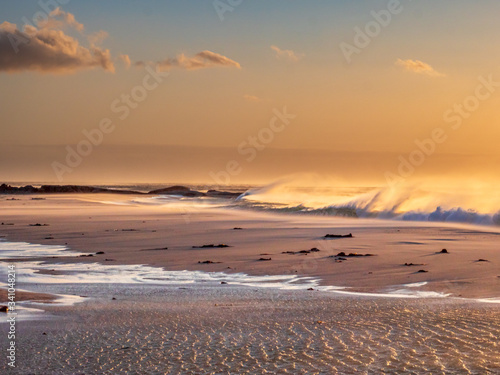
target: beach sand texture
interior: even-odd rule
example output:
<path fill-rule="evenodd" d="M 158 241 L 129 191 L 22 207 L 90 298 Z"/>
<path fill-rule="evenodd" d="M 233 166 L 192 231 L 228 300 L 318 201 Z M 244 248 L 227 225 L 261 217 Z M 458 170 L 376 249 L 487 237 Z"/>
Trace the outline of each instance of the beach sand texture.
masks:
<path fill-rule="evenodd" d="M 17 293 L 18 301 L 54 302 L 53 295 L 82 296 L 76 304 L 26 304 L 46 311 L 35 318 L 18 321 L 17 355 L 18 367 L 8 371 L 13 374 L 113 374 L 248 373 L 318 374 L 329 373 L 423 373 L 450 374 L 499 372 L 500 311 L 496 302 L 500 294 L 498 235 L 495 228 L 457 225 L 279 214 L 192 204 L 162 206 L 131 203 L 113 195 L 51 195 L 42 200 L 31 200 L 32 196 L 18 196 L 19 200 L 1 200 L 0 234 L 6 243 L 19 242 L 56 246 L 56 257 L 37 257 L 13 258 L 12 252 L 5 251 L 0 261 L 6 264 L 14 263 L 19 271 L 41 264 L 33 280 L 19 283 L 17 287 L 31 291 Z M 265 287 L 265 283 L 252 283 L 251 276 L 280 275 L 284 277 L 310 277 L 312 288 L 283 286 Z M 227 278 L 160 284 L 171 276 L 168 271 L 224 272 Z M 90 278 L 97 265 L 124 271 L 109 274 L 98 283 Z M 67 278 L 67 282 L 44 283 L 44 277 Z M 145 276 L 135 278 L 136 265 L 144 265 Z M 236 281 L 246 273 L 250 281 L 244 287 Z M 0 324 L 1 334 L 6 335 L 7 324 Z M 345 236 L 352 233 L 352 237 L 324 237 L 328 234 Z M 417 289 L 420 295 L 410 294 Z"/>

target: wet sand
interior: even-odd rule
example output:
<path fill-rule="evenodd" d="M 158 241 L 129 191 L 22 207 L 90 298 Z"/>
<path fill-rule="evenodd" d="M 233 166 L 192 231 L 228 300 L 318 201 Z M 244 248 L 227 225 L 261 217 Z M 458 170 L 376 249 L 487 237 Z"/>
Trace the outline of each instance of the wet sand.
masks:
<path fill-rule="evenodd" d="M 0 197 L 0 235 L 9 240 L 51 245 L 67 245 L 71 250 L 92 254 L 92 257 L 77 257 L 53 259 L 43 259 L 49 262 L 101 262 L 105 264 L 144 264 L 172 270 L 192 270 L 232 272 L 242 272 L 252 275 L 293 274 L 320 277 L 323 285 L 346 286 L 356 291 L 367 292 L 382 291 L 390 286 L 428 281 L 422 289 L 449 293 L 454 296 L 477 298 L 500 297 L 500 253 L 497 246 L 499 234 L 494 228 L 425 223 L 402 222 L 302 215 L 282 215 L 248 211 L 199 207 L 171 206 L 102 204 L 124 200 L 123 196 L 107 195 L 43 195 L 44 200 L 31 200 L 37 196 L 16 196 L 19 200 L 7 200 L 8 196 Z M 375 255 L 370 257 L 335 257 L 339 252 Z M 323 238 L 327 234 L 344 234 L 353 233 L 353 238 Z M 194 248 L 210 245 L 226 244 L 230 247 Z M 321 251 L 305 254 L 296 252 L 316 248 Z M 446 247 L 448 254 L 439 253 Z M 210 264 L 200 263 L 206 261 L 215 262 Z M 295 254 L 283 254 L 289 250 Z"/>
<path fill-rule="evenodd" d="M 44 303 L 50 303 L 57 299 L 57 296 L 49 294 L 28 292 L 29 291 L 16 290 L 15 299 L 17 302 L 28 301 Z M 6 288 L 0 288 L 0 304 L 6 305 L 8 301 L 8 293 Z"/>
<path fill-rule="evenodd" d="M 483 303 L 473 299 L 428 298 L 422 299 L 386 298 L 307 290 L 283 290 L 216 282 L 172 285 L 155 285 L 133 280 L 134 284 L 104 283 L 42 283 L 37 280 L 22 285 L 33 292 L 16 292 L 16 299 L 23 307 L 43 309 L 34 319 L 18 320 L 16 344 L 16 368 L 7 370 L 13 374 L 170 374 L 191 373 L 224 374 L 237 373 L 260 374 L 389 373 L 481 374 L 499 372 L 500 311 L 497 303 Z M 298 275 L 320 277 L 322 285 L 347 286 L 346 291 L 383 292 L 392 287 L 425 282 L 418 288 L 472 298 L 500 297 L 498 234 L 494 228 L 292 215 L 190 206 L 117 205 L 118 196 L 72 195 L 51 195 L 42 200 L 32 200 L 33 196 L 18 196 L 16 201 L 0 199 L 0 236 L 7 240 L 49 245 L 65 245 L 72 251 L 93 255 L 83 256 L 58 250 L 56 258 L 0 259 L 6 263 L 15 263 L 19 272 L 35 260 L 46 262 L 41 273 L 68 276 L 58 264 L 97 263 L 116 266 L 141 264 L 173 270 L 195 270 L 256 275 Z M 53 295 L 84 296 L 65 305 L 56 303 L 32 304 L 23 301 L 53 302 Z M 6 338 L 8 325 L 0 324 L 0 336 Z M 324 238 L 326 234 L 349 235 L 354 237 Z M 7 340 L 0 340 L 0 350 L 5 351 Z M 348 257 L 350 253 L 374 255 Z M 1 361 L 0 369 L 6 369 L 6 361 Z"/>
<path fill-rule="evenodd" d="M 105 289 L 80 285 L 80 289 L 95 297 L 72 307 L 48 306 L 52 319 L 21 322 L 17 344 L 17 369 L 8 373 L 17 374 L 268 374 L 371 374 L 375 373 L 396 374 L 482 374 L 499 372 L 498 339 L 500 335 L 500 311 L 495 305 L 445 300 L 406 300 L 335 296 L 322 292 L 317 292 L 228 287 L 166 287 L 117 285 Z M 109 293 L 117 299 L 110 301 Z"/>

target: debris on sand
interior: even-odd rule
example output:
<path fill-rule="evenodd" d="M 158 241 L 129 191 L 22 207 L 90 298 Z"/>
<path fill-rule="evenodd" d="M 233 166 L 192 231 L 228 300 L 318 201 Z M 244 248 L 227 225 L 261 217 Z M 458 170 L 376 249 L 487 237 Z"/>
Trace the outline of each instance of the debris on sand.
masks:
<path fill-rule="evenodd" d="M 375 254 L 368 253 L 366 254 L 351 253 L 347 254 L 344 252 L 340 252 L 336 255 L 330 256 L 330 258 L 334 258 L 342 260 L 347 260 L 344 258 L 351 257 L 368 257 L 375 256 Z"/>
<path fill-rule="evenodd" d="M 285 251 L 281 253 L 284 254 L 288 254 L 292 255 L 299 254 L 307 254 L 315 252 L 319 252 L 320 250 L 316 248 L 312 248 L 309 250 L 302 250 L 294 252 L 295 251 Z"/>
<path fill-rule="evenodd" d="M 352 233 L 348 233 L 350 234 L 344 235 L 331 234 L 327 234 L 323 237 L 326 238 L 353 238 L 353 237 Z"/>
<path fill-rule="evenodd" d="M 192 246 L 192 248 L 225 248 L 230 247 L 229 245 L 225 244 L 217 244 L 219 245 L 211 244 L 205 244 L 207 245 L 197 246 Z"/>

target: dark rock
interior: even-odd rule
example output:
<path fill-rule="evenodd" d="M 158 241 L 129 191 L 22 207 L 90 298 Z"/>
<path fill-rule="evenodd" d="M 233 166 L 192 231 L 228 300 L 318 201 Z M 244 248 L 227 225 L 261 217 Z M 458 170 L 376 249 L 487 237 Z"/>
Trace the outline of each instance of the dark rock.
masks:
<path fill-rule="evenodd" d="M 315 288 L 309 288 L 306 290 L 311 291 L 315 290 L 313 289 Z"/>
<path fill-rule="evenodd" d="M 97 253 L 96 251 L 96 255 L 101 255 L 106 253 L 102 251 L 98 251 Z"/>
<path fill-rule="evenodd" d="M 206 192 L 206 196 L 220 198 L 236 198 L 243 194 L 243 192 L 233 192 L 221 191 L 213 190 L 209 190 Z"/>
<path fill-rule="evenodd" d="M 27 185 L 23 187 L 13 187 L 9 185 L 3 184 L 1 185 L 0 186 L 0 193 L 5 194 L 25 194 L 36 193 L 38 189 L 30 185 Z"/>
<path fill-rule="evenodd" d="M 344 258 L 347 257 L 351 257 L 349 258 L 356 257 L 370 257 L 377 256 L 374 254 L 369 254 L 371 253 L 366 254 L 350 253 L 346 255 L 346 253 L 344 252 L 340 252 L 336 255 L 333 255 L 329 257 L 332 258 L 336 258 L 340 260 L 348 260 Z"/>
<path fill-rule="evenodd" d="M 425 270 L 421 269 L 422 270 L 417 271 L 417 273 L 426 273 L 429 271 Z"/>
<path fill-rule="evenodd" d="M 223 281 L 221 281 L 221 284 L 224 285 L 229 284 L 227 282 Z"/>
<path fill-rule="evenodd" d="M 155 251 L 168 250 L 168 247 L 162 247 L 164 248 L 160 248 L 144 249 L 138 251 Z"/>
<path fill-rule="evenodd" d="M 39 188 L 28 185 L 20 187 L 13 187 L 9 185 L 3 184 L 0 187 L 0 193 L 5 194 L 42 194 L 65 193 L 104 193 L 127 194 L 145 194 L 135 191 L 114 189 L 100 188 L 91 186 L 69 185 L 43 185 Z M 41 200 L 45 198 L 32 198 L 36 200 Z"/>
<path fill-rule="evenodd" d="M 426 264 L 419 264 L 409 263 L 405 263 L 404 266 L 423 266 Z"/>
<path fill-rule="evenodd" d="M 447 249 L 443 249 L 438 253 L 444 254 L 448 254 L 449 252 L 448 253 Z"/>
<path fill-rule="evenodd" d="M 209 260 L 205 260 L 207 261 L 198 261 L 199 264 L 213 264 L 222 263 L 220 262 L 216 262 Z"/>
<path fill-rule="evenodd" d="M 348 233 L 350 234 L 344 235 L 331 234 L 327 234 L 323 237 L 326 238 L 351 238 L 353 237 L 352 233 Z"/>
<path fill-rule="evenodd" d="M 488 260 L 484 259 L 478 259 L 477 262 L 490 262 Z"/>
<path fill-rule="evenodd" d="M 155 194 L 174 195 L 178 195 L 186 197 L 199 197 L 206 196 L 206 194 L 198 191 L 191 190 L 190 188 L 183 186 L 170 186 L 172 187 L 163 188 L 151 191 L 147 194 Z"/>
<path fill-rule="evenodd" d="M 217 244 L 219 245 L 211 244 L 206 244 L 208 245 L 196 246 L 192 246 L 192 248 L 226 248 L 231 246 L 224 244 Z"/>
<path fill-rule="evenodd" d="M 258 261 L 270 261 L 273 259 L 271 258 L 259 258 Z"/>
<path fill-rule="evenodd" d="M 54 237 L 50 236 L 48 236 L 43 239 L 49 240 L 54 239 Z"/>
<path fill-rule="evenodd" d="M 137 191 L 103 188 L 91 186 L 73 185 L 43 185 L 40 187 L 36 187 L 29 185 L 18 187 L 11 186 L 4 183 L 0 185 L 0 194 L 44 194 L 67 193 L 103 193 L 126 194 L 139 194 L 143 195 L 150 194 L 180 195 L 186 197 L 201 197 L 206 196 L 218 198 L 236 198 L 242 194 L 242 192 L 230 192 L 213 190 L 209 190 L 205 193 L 193 190 L 185 186 L 174 186 L 153 190 L 146 193 Z M 33 198 L 36 199 L 45 199 L 43 198 Z"/>
<path fill-rule="evenodd" d="M 9 309 L 8 310 L 8 306 L 6 306 L 2 305 L 1 307 L 0 305 L 0 312 L 7 313 Z"/>
<path fill-rule="evenodd" d="M 105 261 L 115 261 L 115 259 L 110 259 L 106 258 Z"/>
<path fill-rule="evenodd" d="M 238 227 L 234 227 L 233 230 L 241 230 L 244 228 Z"/>
<path fill-rule="evenodd" d="M 294 252 L 295 251 L 286 251 L 281 253 L 284 254 L 292 254 L 290 255 L 299 254 L 306 254 L 306 255 L 312 252 L 319 252 L 320 250 L 316 248 L 312 248 L 309 250 L 302 250 Z"/>

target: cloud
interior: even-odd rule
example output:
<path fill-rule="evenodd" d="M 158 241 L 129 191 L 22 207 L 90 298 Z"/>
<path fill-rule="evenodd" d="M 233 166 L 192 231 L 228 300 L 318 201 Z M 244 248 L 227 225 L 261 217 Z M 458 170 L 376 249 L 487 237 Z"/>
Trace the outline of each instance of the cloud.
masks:
<path fill-rule="evenodd" d="M 444 74 L 438 72 L 428 64 L 418 60 L 413 60 L 409 59 L 407 60 L 397 59 L 395 65 L 403 68 L 408 71 L 419 74 L 423 74 L 431 76 L 444 76 Z"/>
<path fill-rule="evenodd" d="M 6 21 L 0 24 L 0 71 L 12 73 L 26 71 L 33 71 L 45 73 L 72 73 L 79 70 L 99 67 L 107 71 L 114 72 L 114 68 L 109 50 L 98 47 L 95 44 L 108 34 L 101 31 L 89 37 L 89 47 L 84 46 L 76 39 L 64 32 L 62 28 L 71 27 L 83 33 L 84 26 L 75 20 L 74 16 L 57 8 L 49 14 L 48 18 L 40 22 L 35 26 L 26 24 L 22 32 L 16 25 Z"/>
<path fill-rule="evenodd" d="M 156 64 L 160 70 L 169 70 L 173 68 L 177 68 L 187 70 L 192 70 L 216 67 L 234 67 L 240 69 L 241 65 L 237 62 L 229 58 L 211 51 L 206 50 L 196 54 L 192 57 L 189 57 L 184 54 L 180 54 L 173 58 L 168 58 Z M 151 62 L 139 61 L 134 64 L 136 67 L 141 67 L 147 64 L 151 64 Z"/>
<path fill-rule="evenodd" d="M 262 101 L 262 99 L 256 96 L 252 95 L 245 94 L 243 97 L 245 100 L 252 102 L 258 102 Z"/>
<path fill-rule="evenodd" d="M 101 30 L 99 31 L 89 35 L 87 38 L 91 46 L 92 45 L 97 45 L 102 43 L 109 35 L 106 31 Z"/>
<path fill-rule="evenodd" d="M 119 56 L 119 58 L 122 62 L 125 67 L 125 68 L 129 69 L 131 65 L 131 61 L 129 56 L 125 54 L 123 54 Z"/>
<path fill-rule="evenodd" d="M 40 28 L 59 29 L 68 26 L 72 27 L 80 32 L 84 32 L 84 25 L 76 21 L 76 20 L 73 14 L 68 12 L 63 11 L 60 7 L 58 7 L 51 12 L 50 12 L 47 18 L 38 22 L 36 27 Z"/>
<path fill-rule="evenodd" d="M 295 52 L 291 50 L 283 50 L 278 47 L 272 44 L 270 48 L 276 52 L 276 55 L 275 55 L 277 59 L 287 59 L 295 62 L 299 60 L 305 56 L 304 54 L 300 54 Z"/>

